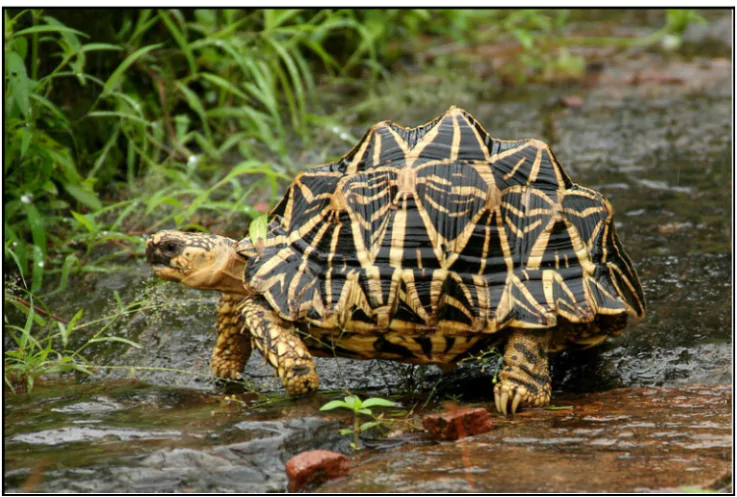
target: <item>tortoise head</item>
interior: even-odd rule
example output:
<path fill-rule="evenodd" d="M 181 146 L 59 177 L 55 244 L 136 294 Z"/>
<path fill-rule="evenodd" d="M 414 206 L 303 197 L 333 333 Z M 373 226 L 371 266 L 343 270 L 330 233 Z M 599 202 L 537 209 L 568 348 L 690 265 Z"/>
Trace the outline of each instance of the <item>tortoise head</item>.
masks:
<path fill-rule="evenodd" d="M 234 251 L 235 242 L 231 239 L 211 234 L 182 232 L 165 229 L 154 234 L 146 242 L 146 259 L 151 265 L 155 275 L 166 280 L 177 281 L 194 288 L 206 290 L 216 290 L 228 293 L 246 294 L 243 279 L 246 260 Z"/>

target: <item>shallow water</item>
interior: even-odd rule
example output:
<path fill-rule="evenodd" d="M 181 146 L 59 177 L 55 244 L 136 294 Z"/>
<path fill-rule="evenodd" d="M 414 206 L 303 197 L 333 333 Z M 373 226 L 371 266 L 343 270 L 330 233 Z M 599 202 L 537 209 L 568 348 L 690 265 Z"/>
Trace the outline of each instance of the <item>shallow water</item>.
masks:
<path fill-rule="evenodd" d="M 358 137 L 374 122 L 389 118 L 404 125 L 422 124 L 454 104 L 470 110 L 493 136 L 504 139 L 535 137 L 548 141 L 573 181 L 604 192 L 615 208 L 618 233 L 641 276 L 649 314 L 620 336 L 591 351 L 564 352 L 553 361 L 554 405 L 575 404 L 574 415 L 527 413 L 511 421 L 499 418 L 501 430 L 474 445 L 474 460 L 491 459 L 501 451 L 515 453 L 508 461 L 547 461 L 552 468 L 540 485 L 495 484 L 488 467 L 462 464 L 443 447 L 412 443 L 380 453 L 362 452 L 349 482 L 326 485 L 329 491 L 362 491 L 385 488 L 374 480 L 376 468 L 389 466 L 396 475 L 394 491 L 515 491 L 614 490 L 615 480 L 602 477 L 595 486 L 587 477 L 576 482 L 570 472 L 584 457 L 594 457 L 596 466 L 610 464 L 642 485 L 623 492 L 702 482 L 697 478 L 648 478 L 648 446 L 672 445 L 680 450 L 706 451 L 721 462 L 730 443 L 723 434 L 729 422 L 723 402 L 732 402 L 724 387 L 668 389 L 692 384 L 728 384 L 732 382 L 731 206 L 732 67 L 722 59 L 670 57 L 637 53 L 612 61 L 588 86 L 528 87 L 511 93 L 490 90 L 471 73 L 435 80 L 409 74 L 383 86 L 387 90 L 349 124 Z M 109 366 L 81 384 L 56 384 L 5 400 L 5 486 L 6 490 L 122 492 L 129 491 L 284 491 L 284 461 L 301 450 L 324 448 L 349 453 L 348 439 L 337 434 L 348 418 L 321 415 L 317 408 L 345 388 L 387 396 L 394 393 L 410 406 L 409 398 L 425 399 L 433 386 L 443 396 L 487 403 L 492 397 L 490 375 L 476 366 L 461 366 L 445 377 L 434 367 L 417 368 L 376 361 L 317 359 L 323 391 L 311 399 L 273 401 L 244 393 L 245 404 L 227 402 L 209 374 L 208 361 L 215 340 L 213 329 L 216 296 L 154 281 L 142 260 L 117 273 L 78 280 L 66 294 L 46 303 L 60 316 L 71 316 L 83 304 L 86 318 L 115 312 L 114 289 L 125 303 L 139 298 L 162 307 L 119 318 L 110 333 L 141 343 L 141 350 L 114 343 L 96 344 L 85 351 L 94 363 Z M 273 371 L 254 353 L 243 375 L 261 391 L 281 392 Z M 659 453 L 664 473 L 688 475 L 704 465 L 675 458 Z M 645 70 L 683 80 L 683 84 L 630 83 Z M 344 153 L 350 145 L 328 138 L 313 162 Z M 678 412 L 699 417 L 698 433 L 679 436 L 679 430 L 690 430 Z M 709 395 L 722 401 L 717 420 L 709 420 Z M 558 102 L 574 93 L 582 97 L 581 107 L 566 107 Z M 636 416 L 617 410 L 617 402 L 647 410 Z M 649 410 L 659 397 L 670 408 L 656 417 Z M 548 449 L 568 454 L 562 459 L 549 457 Z M 690 394 L 698 400 L 691 411 L 685 407 Z M 647 387 L 646 394 L 629 389 Z"/>

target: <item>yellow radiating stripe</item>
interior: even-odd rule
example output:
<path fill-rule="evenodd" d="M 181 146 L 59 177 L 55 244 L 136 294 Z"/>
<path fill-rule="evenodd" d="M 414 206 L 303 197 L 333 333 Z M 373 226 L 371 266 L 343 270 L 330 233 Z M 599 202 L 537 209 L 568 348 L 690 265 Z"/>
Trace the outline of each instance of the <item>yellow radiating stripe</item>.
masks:
<path fill-rule="evenodd" d="M 472 313 L 458 300 L 454 297 L 445 293 L 441 298 L 439 303 L 439 307 L 442 307 L 444 305 L 449 305 L 453 307 L 463 313 L 472 322 L 474 321 L 474 317 Z"/>
<path fill-rule="evenodd" d="M 406 235 L 406 228 L 407 210 L 406 199 L 404 199 L 403 204 L 395 211 L 394 222 L 392 228 L 392 239 L 389 258 L 390 264 L 395 267 L 401 267 L 402 265 L 404 250 L 404 239 Z"/>
<path fill-rule="evenodd" d="M 354 193 L 352 201 L 356 204 L 367 205 L 377 200 L 387 196 L 387 188 L 383 188 L 375 194 L 371 196 L 367 196 Z M 350 186 L 352 190 L 356 185 L 352 184 Z"/>
<path fill-rule="evenodd" d="M 478 317 L 478 326 L 476 331 L 482 331 L 485 327 L 486 323 L 489 318 L 490 308 L 490 295 L 487 283 L 484 277 L 480 274 L 473 274 L 472 277 L 476 290 L 478 303 L 477 307 Z"/>
<path fill-rule="evenodd" d="M 484 215 L 485 211 L 484 209 L 479 209 L 475 214 L 473 218 L 468 220 L 460 234 L 453 240 L 449 240 L 449 248 L 451 252 L 450 256 L 448 256 L 445 267 L 451 267 L 458 258 L 470 239 L 478 225 L 478 220 Z"/>
<path fill-rule="evenodd" d="M 384 218 L 386 216 L 386 212 L 392 208 L 392 204 L 390 202 L 386 202 L 380 206 L 371 216 L 370 220 L 371 224 L 380 218 Z"/>
<path fill-rule="evenodd" d="M 429 319 L 429 317 L 422 304 L 417 291 L 415 284 L 413 270 L 409 269 L 406 269 L 402 271 L 401 277 L 405 284 L 406 291 L 405 296 L 405 303 L 422 319 L 427 323 Z"/>
<path fill-rule="evenodd" d="M 524 217 L 524 213 L 520 210 L 518 209 L 512 204 L 508 202 L 503 202 L 502 201 L 501 206 L 508 210 L 511 213 L 520 218 Z M 508 219 L 508 216 L 505 216 L 506 219 Z"/>
<path fill-rule="evenodd" d="M 477 140 L 480 149 L 483 153 L 486 160 L 489 161 L 491 156 L 488 148 L 484 142 L 484 137 L 480 136 L 478 131 L 474 125 L 470 121 L 466 115 L 461 114 L 463 118 L 466 122 L 468 126 L 472 131 Z"/>
<path fill-rule="evenodd" d="M 383 299 L 380 274 L 378 266 L 369 266 L 364 269 L 366 278 L 366 283 L 368 290 L 368 297 L 370 301 L 369 306 L 378 307 L 385 305 Z M 366 311 L 367 315 L 371 315 L 371 311 Z"/>
<path fill-rule="evenodd" d="M 378 166 L 380 159 L 381 155 L 382 145 L 381 135 L 377 132 L 374 136 L 374 149 L 373 162 L 374 166 Z"/>
<path fill-rule="evenodd" d="M 292 213 L 294 198 L 293 200 L 294 190 L 293 184 L 287 191 L 287 204 L 286 204 L 283 216 L 284 221 L 283 224 L 286 230 L 291 227 L 292 217 Z"/>
<path fill-rule="evenodd" d="M 369 256 L 372 264 L 376 259 L 376 257 L 384 242 L 384 239 L 388 230 L 387 229 L 391 216 L 387 214 L 382 222 L 377 232 L 372 234 L 372 245 L 370 249 Z M 391 206 L 391 204 L 387 204 L 387 208 Z"/>
<path fill-rule="evenodd" d="M 454 113 L 451 115 L 452 121 L 453 131 L 453 135 L 450 154 L 450 161 L 454 162 L 458 160 L 460 149 L 461 136 L 461 132 L 459 124 L 457 120 L 459 113 Z"/>
<path fill-rule="evenodd" d="M 519 238 L 523 238 L 524 234 L 516 225 L 512 223 L 511 219 L 509 217 L 505 217 L 504 220 L 514 234 Z"/>
<path fill-rule="evenodd" d="M 422 201 L 425 201 L 433 207 L 440 212 L 444 213 L 449 214 L 449 212 L 447 208 L 437 203 L 433 198 L 428 195 L 428 196 L 423 197 Z"/>
<path fill-rule="evenodd" d="M 529 142 L 524 142 L 520 146 L 513 148 L 509 149 L 505 151 L 492 156 L 488 159 L 490 163 L 495 163 L 499 161 L 515 154 L 529 147 Z M 520 140 L 496 140 L 496 141 L 505 143 L 516 142 Z"/>
<path fill-rule="evenodd" d="M 425 133 L 420 141 L 409 151 L 409 146 L 399 135 L 392 131 L 398 142 L 401 142 L 404 146 L 402 148 L 406 155 L 406 165 L 403 167 L 412 167 L 417 159 L 425 148 L 434 141 L 439 133 L 441 124 L 446 116 L 442 116 L 432 128 Z"/>
<path fill-rule="evenodd" d="M 409 159 L 410 156 L 413 155 L 408 145 L 405 141 L 391 126 L 386 125 L 382 128 L 387 130 L 393 137 L 398 146 L 402 151 L 405 157 L 405 158 Z M 407 167 L 411 164 L 407 161 Z"/>
<path fill-rule="evenodd" d="M 505 181 L 515 175 L 520 167 L 525 163 L 526 159 L 525 157 L 522 157 L 508 174 L 507 173 L 504 177 Z M 504 154 L 500 154 L 498 155 L 502 155 Z M 525 148 L 527 147 L 522 147 Z"/>
<path fill-rule="evenodd" d="M 429 240 L 433 243 L 432 248 L 437 259 L 440 263 L 442 267 L 446 267 L 443 265 L 444 259 L 444 254 L 441 246 L 448 242 L 439 234 L 431 220 L 429 215 L 425 209 L 423 203 L 417 199 L 415 204 L 418 212 L 428 233 Z"/>
<path fill-rule="evenodd" d="M 531 305 L 533 305 L 538 314 L 541 314 L 543 318 L 550 319 L 550 314 L 538 303 L 534 297 L 529 291 L 513 273 L 511 276 L 515 284 L 520 291 L 527 299 Z M 515 305 L 520 305 L 527 310 L 531 312 L 529 308 L 521 303 L 520 301 L 515 301 Z"/>
<path fill-rule="evenodd" d="M 621 314 L 623 313 L 621 308 L 612 308 L 604 307 L 597 303 L 597 314 L 614 315 Z M 598 288 L 600 292 L 608 297 L 612 300 L 616 301 L 618 297 L 611 294 L 601 285 L 595 280 L 595 279 L 591 278 L 588 280 Z"/>
<path fill-rule="evenodd" d="M 563 208 L 562 211 L 570 215 L 574 215 L 583 219 L 595 213 L 607 212 L 605 211 L 607 210 L 603 207 L 592 206 L 581 211 L 579 211 L 569 208 Z"/>
<path fill-rule="evenodd" d="M 551 311 L 555 311 L 556 307 L 554 299 L 554 284 L 556 272 L 551 270 L 542 270 L 542 285 L 546 303 Z"/>
<path fill-rule="evenodd" d="M 314 251 L 327 230 L 332 225 L 329 223 L 324 223 L 316 234 L 311 244 L 307 247 L 302 255 L 302 262 L 299 267 L 296 274 L 293 277 L 287 292 L 290 297 L 294 298 L 297 294 L 298 287 L 300 283 L 301 277 L 306 271 L 309 261 L 309 255 Z"/>
<path fill-rule="evenodd" d="M 531 183 L 536 180 L 539 173 L 542 161 L 542 157 L 543 149 L 538 148 L 530 173 L 528 177 L 528 182 Z"/>
<path fill-rule="evenodd" d="M 328 257 L 327 264 L 325 284 L 326 300 L 328 306 L 332 305 L 332 281 L 333 259 L 337 251 L 337 245 L 339 241 L 342 225 L 336 224 L 333 229 L 333 233 L 331 241 L 331 251 Z"/>
<path fill-rule="evenodd" d="M 551 217 L 548 223 L 533 245 L 530 251 L 526 267 L 533 270 L 539 269 L 547 246 L 556 220 L 554 217 Z M 543 220 L 538 220 L 540 225 Z"/>
<path fill-rule="evenodd" d="M 374 134 L 376 134 L 377 130 L 383 123 L 378 124 L 373 126 L 369 132 L 369 136 L 367 136 L 360 148 L 355 154 L 353 159 L 350 164 L 346 168 L 346 174 L 352 174 L 356 173 L 358 165 L 365 155 L 366 150 L 372 139 Z"/>
<path fill-rule="evenodd" d="M 495 216 L 497 225 L 497 231 L 500 241 L 500 246 L 501 246 L 508 272 L 511 273 L 513 270 L 513 259 L 511 253 L 511 248 L 504 227 L 504 217 L 500 215 Z M 516 229 L 516 227 L 512 226 L 512 229 Z"/>
<path fill-rule="evenodd" d="M 491 228 L 488 224 L 484 226 L 485 232 L 484 242 L 482 250 L 482 253 L 478 275 L 484 274 L 485 269 L 487 262 L 488 252 L 490 244 L 491 232 Z M 489 220 L 491 221 L 491 217 Z"/>
<path fill-rule="evenodd" d="M 620 268 L 613 264 L 607 264 L 610 271 L 614 271 L 618 273 L 629 289 L 631 293 L 635 298 L 638 302 L 640 307 L 643 307 L 640 301 L 637 293 L 632 283 L 628 277 L 624 274 Z M 611 278 L 613 284 L 618 291 L 620 295 L 620 299 L 624 302 L 628 309 L 636 316 L 640 316 L 640 315 L 628 301 L 621 296 L 622 292 L 617 282 L 618 280 L 614 278 Z"/>

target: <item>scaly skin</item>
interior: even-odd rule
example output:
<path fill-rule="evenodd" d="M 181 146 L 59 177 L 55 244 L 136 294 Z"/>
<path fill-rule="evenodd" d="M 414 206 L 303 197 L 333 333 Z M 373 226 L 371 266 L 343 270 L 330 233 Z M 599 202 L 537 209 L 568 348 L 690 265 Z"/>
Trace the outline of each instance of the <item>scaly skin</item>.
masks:
<path fill-rule="evenodd" d="M 254 343 L 265 359 L 276 371 L 288 395 L 293 396 L 298 396 L 310 393 L 318 389 L 319 380 L 311 354 L 300 338 L 289 329 L 289 323 L 280 318 L 269 305 L 263 297 L 253 296 L 244 299 L 240 307 L 244 325 L 253 338 Z"/>
<path fill-rule="evenodd" d="M 499 375 L 494 391 L 496 407 L 501 413 L 514 415 L 519 407 L 543 407 L 549 403 L 551 394 L 551 380 L 548 367 L 548 350 L 551 334 L 550 330 L 516 329 L 511 332 L 505 345 L 504 360 L 504 365 Z"/>
<path fill-rule="evenodd" d="M 224 379 L 239 379 L 244 367 L 250 356 L 252 350 L 251 337 L 243 326 L 239 308 L 239 304 L 244 296 L 223 293 L 218 306 L 218 315 L 216 319 L 216 326 L 218 334 L 218 338 L 212 354 L 210 364 L 211 370 L 216 377 Z"/>

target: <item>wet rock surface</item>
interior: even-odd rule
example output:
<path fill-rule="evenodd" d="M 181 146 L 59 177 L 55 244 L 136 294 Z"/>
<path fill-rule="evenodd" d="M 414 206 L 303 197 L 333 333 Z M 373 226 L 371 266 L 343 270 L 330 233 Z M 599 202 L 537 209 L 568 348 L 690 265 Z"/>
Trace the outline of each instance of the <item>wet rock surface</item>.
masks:
<path fill-rule="evenodd" d="M 619 389 L 598 393 L 555 396 L 554 403 L 561 410 L 524 410 L 512 419 L 494 415 L 495 429 L 487 433 L 453 442 L 407 444 L 398 449 L 384 452 L 363 452 L 354 456 L 352 472 L 348 478 L 323 485 L 321 491 L 338 493 L 359 492 L 499 492 L 520 493 L 543 492 L 649 492 L 693 486 L 705 487 L 725 479 L 731 469 L 731 386 L 694 386 L 667 389 Z"/>
<path fill-rule="evenodd" d="M 349 451 L 347 440 L 339 434 L 341 423 L 337 420 L 317 415 L 320 399 L 316 398 L 304 403 L 276 402 L 265 408 L 251 405 L 247 410 L 239 403 L 226 402 L 224 395 L 210 395 L 191 390 L 156 387 L 136 381 L 120 381 L 67 388 L 62 395 L 56 395 L 53 389 L 41 389 L 32 395 L 18 396 L 8 403 L 4 429 L 5 489 L 11 491 L 59 492 L 258 492 L 286 490 L 285 461 L 302 451 L 322 448 Z"/>

